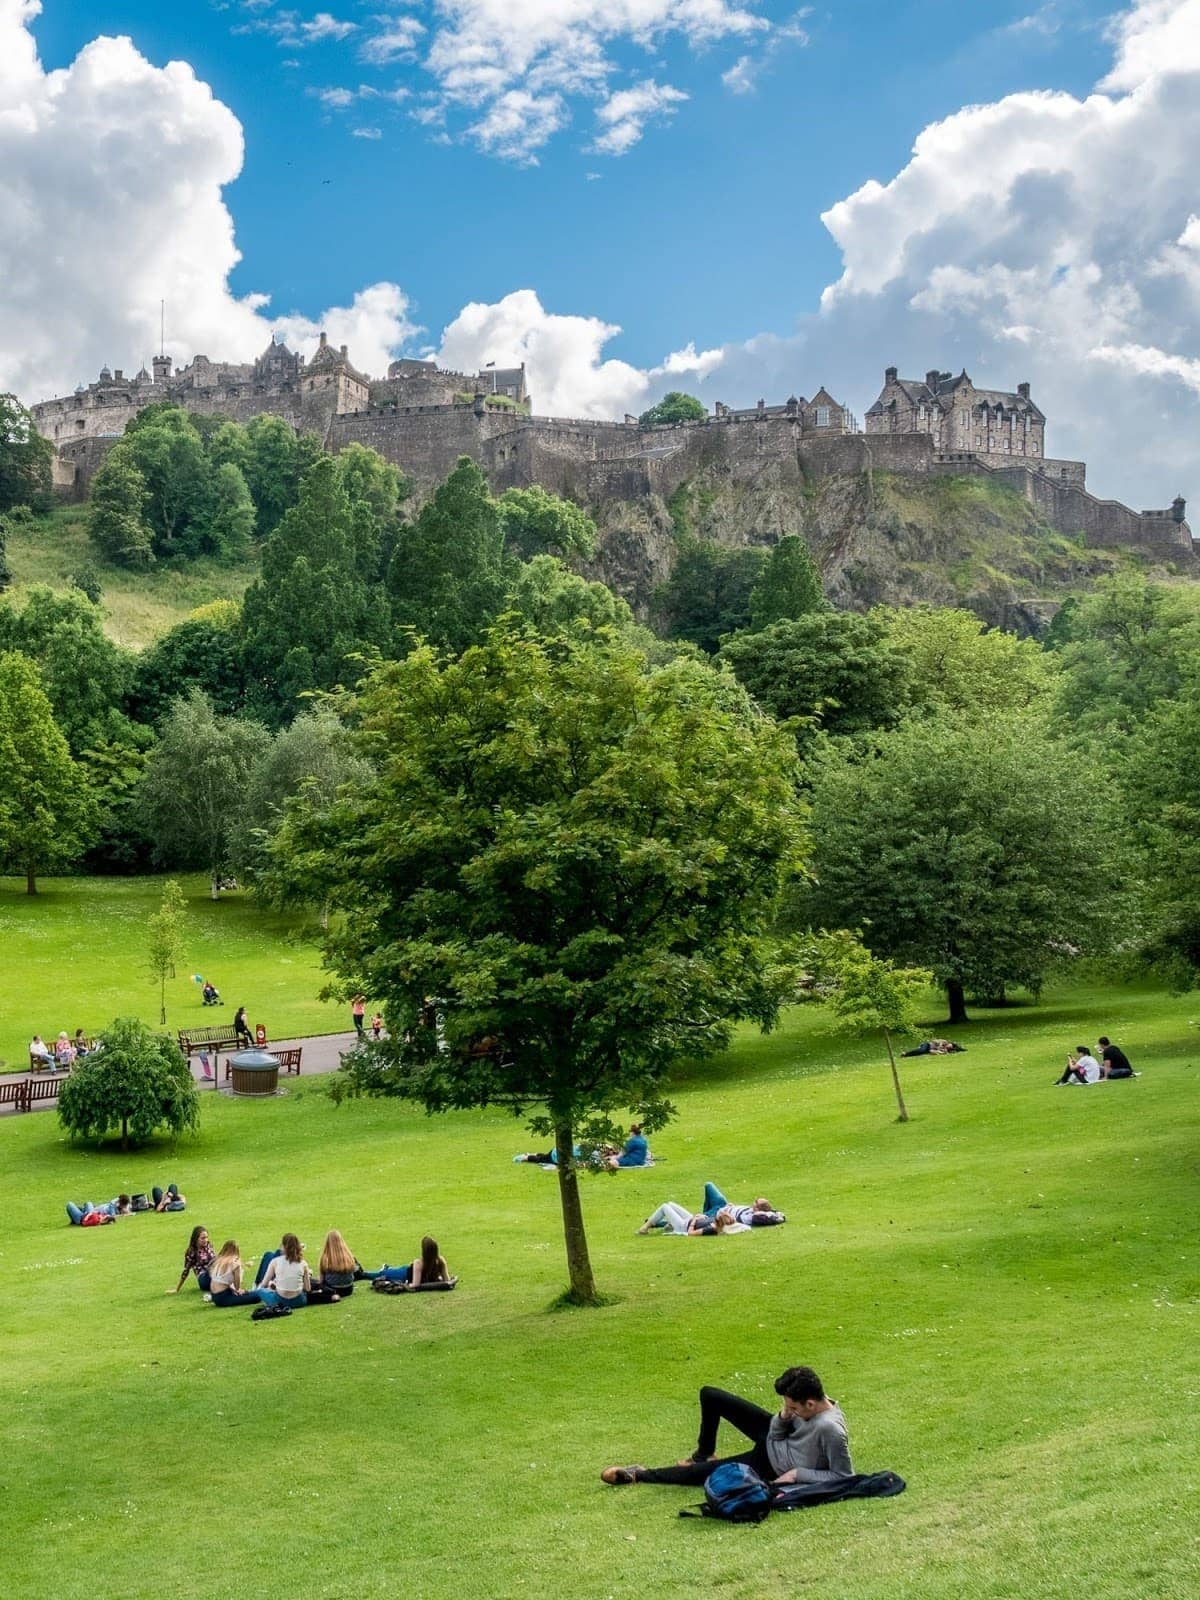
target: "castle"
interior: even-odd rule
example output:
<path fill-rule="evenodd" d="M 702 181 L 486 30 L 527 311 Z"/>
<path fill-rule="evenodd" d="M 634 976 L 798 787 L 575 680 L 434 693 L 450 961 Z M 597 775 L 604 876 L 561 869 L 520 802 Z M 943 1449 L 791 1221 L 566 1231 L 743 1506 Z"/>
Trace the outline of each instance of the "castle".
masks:
<path fill-rule="evenodd" d="M 1087 491 L 1085 463 L 1045 456 L 1045 417 L 1022 382 L 1014 392 L 976 388 L 968 375 L 930 370 L 922 380 L 901 379 L 895 367 L 886 368 L 882 392 L 866 413 L 865 429 L 823 385 L 809 398 L 736 410 L 718 402 L 709 416 L 693 422 L 646 426 L 630 415 L 622 422 L 535 416 L 523 366 L 465 374 L 441 370 L 432 360 L 392 361 L 385 379 L 372 379 L 354 368 L 345 345 L 336 350 L 323 332 L 310 361 L 273 340 L 253 364 L 220 363 L 199 355 L 181 369 L 161 354 L 130 379 L 105 367 L 95 382 L 29 408 L 39 431 L 56 446 L 55 481 L 61 493 L 79 499 L 106 452 L 143 407 L 160 400 L 245 423 L 262 413 L 281 416 L 298 431 L 313 432 L 332 452 L 359 441 L 402 468 L 423 493 L 442 480 L 462 454 L 475 458 L 496 490 L 537 484 L 589 507 L 670 496 L 699 477 L 798 494 L 814 479 L 865 472 L 988 477 L 1021 493 L 1047 524 L 1092 545 L 1141 549 L 1171 559 L 1194 559 L 1182 497 L 1165 509 L 1138 511 Z M 780 532 L 765 526 L 753 536 L 770 543 Z"/>

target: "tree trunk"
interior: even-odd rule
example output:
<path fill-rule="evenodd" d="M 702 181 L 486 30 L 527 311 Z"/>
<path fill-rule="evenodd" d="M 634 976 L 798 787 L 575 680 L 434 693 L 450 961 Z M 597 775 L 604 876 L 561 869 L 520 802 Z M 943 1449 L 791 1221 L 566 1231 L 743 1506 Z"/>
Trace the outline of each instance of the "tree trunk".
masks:
<path fill-rule="evenodd" d="M 591 1266 L 582 1212 L 577 1173 L 573 1151 L 573 1127 L 568 1123 L 556 1124 L 555 1138 L 558 1155 L 557 1167 L 569 1279 L 568 1298 L 577 1305 L 593 1305 L 599 1303 Z"/>
<path fill-rule="evenodd" d="M 167 1020 L 165 1006 L 165 975 L 160 983 L 160 1026 L 164 1026 Z"/>
<path fill-rule="evenodd" d="M 219 899 L 220 891 L 220 877 L 214 872 L 210 879 L 210 891 L 211 899 L 215 901 Z"/>
<path fill-rule="evenodd" d="M 898 1118 L 899 1122 L 907 1122 L 909 1117 L 903 1095 L 896 1061 L 893 1049 L 890 1031 L 884 1029 L 892 1076 L 899 1112 Z"/>
<path fill-rule="evenodd" d="M 28 867 L 26 871 L 27 891 L 27 895 L 36 895 L 38 892 L 36 880 L 36 869 L 32 867 Z"/>
<path fill-rule="evenodd" d="M 123 1115 L 121 1127 L 122 1128 L 121 1141 L 122 1151 L 127 1151 L 129 1147 L 128 1132 L 128 1119 Z"/>
<path fill-rule="evenodd" d="M 946 988 L 949 1010 L 949 1024 L 963 1024 L 970 1021 L 966 1011 L 964 991 L 961 981 L 951 981 L 946 984 Z"/>

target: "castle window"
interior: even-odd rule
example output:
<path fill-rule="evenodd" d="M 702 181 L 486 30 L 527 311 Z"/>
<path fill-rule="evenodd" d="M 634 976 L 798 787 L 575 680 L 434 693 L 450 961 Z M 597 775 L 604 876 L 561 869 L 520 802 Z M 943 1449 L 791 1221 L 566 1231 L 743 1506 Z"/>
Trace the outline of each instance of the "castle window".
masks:
<path fill-rule="evenodd" d="M 981 436 L 976 435 L 974 439 L 974 444 L 976 449 L 980 448 L 981 444 Z"/>
<path fill-rule="evenodd" d="M 826 406 L 820 406 L 816 408 L 816 427 L 826 427 L 830 426 L 830 408 Z"/>

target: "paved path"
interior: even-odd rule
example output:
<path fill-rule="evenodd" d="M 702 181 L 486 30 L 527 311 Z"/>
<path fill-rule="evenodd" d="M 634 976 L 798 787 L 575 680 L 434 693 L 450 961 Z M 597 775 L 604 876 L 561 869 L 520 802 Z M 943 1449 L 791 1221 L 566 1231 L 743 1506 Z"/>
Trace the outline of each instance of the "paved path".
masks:
<path fill-rule="evenodd" d="M 302 1050 L 300 1076 L 328 1073 L 338 1069 L 342 1052 L 351 1046 L 355 1037 L 353 1030 L 349 1032 L 274 1040 L 271 1047 L 285 1048 L 299 1046 Z M 198 1056 L 190 1059 L 191 1073 L 199 1088 L 227 1089 L 224 1078 L 224 1061 L 227 1053 L 222 1053 L 219 1082 L 203 1078 Z M 0 1082 L 41 1080 L 56 1076 L 42 1071 L 0 1075 Z M 57 1100 L 37 1101 L 32 1111 L 54 1109 Z M 22 1115 L 12 1106 L 0 1107 L 0 1115 Z M 283 1086 L 291 1075 L 283 1075 L 280 1081 Z M 62 1081 L 66 1074 L 56 1074 Z"/>

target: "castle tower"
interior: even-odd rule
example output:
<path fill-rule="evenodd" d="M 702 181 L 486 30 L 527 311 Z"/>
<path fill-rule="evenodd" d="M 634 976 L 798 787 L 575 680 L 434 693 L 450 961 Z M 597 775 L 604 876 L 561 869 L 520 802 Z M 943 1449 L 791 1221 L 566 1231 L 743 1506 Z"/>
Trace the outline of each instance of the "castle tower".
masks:
<path fill-rule="evenodd" d="M 155 383 L 164 385 L 169 382 L 171 375 L 171 359 L 164 354 L 159 354 L 152 358 L 153 379 Z"/>

